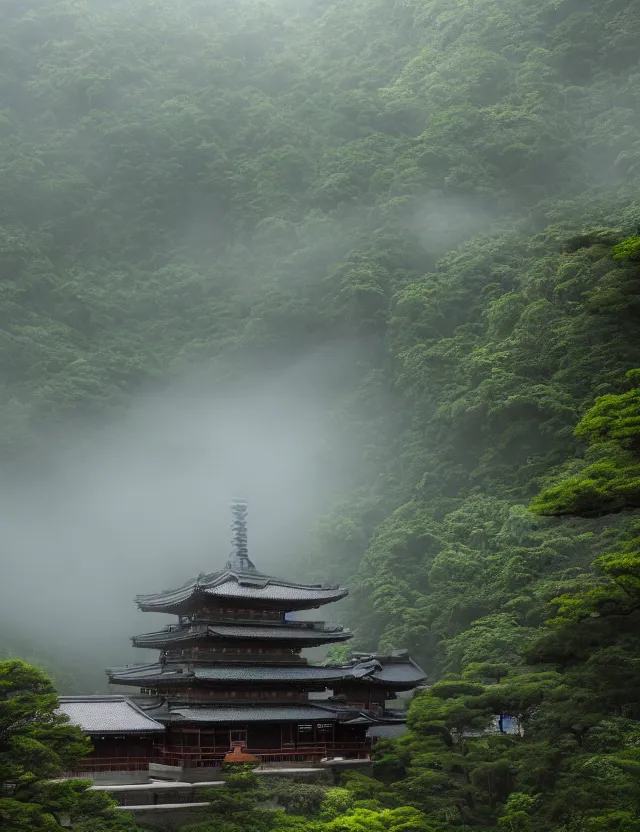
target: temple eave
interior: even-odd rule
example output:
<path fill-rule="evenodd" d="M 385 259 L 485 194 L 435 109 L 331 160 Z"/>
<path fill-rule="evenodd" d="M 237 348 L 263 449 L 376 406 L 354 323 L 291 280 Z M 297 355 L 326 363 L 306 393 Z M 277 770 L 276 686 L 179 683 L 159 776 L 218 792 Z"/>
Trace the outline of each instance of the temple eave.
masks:
<path fill-rule="evenodd" d="M 233 506 L 233 551 L 222 570 L 201 575 L 174 589 L 136 597 L 139 610 L 177 615 L 175 622 L 158 631 L 134 635 L 131 640 L 136 647 L 161 651 L 155 660 L 107 670 L 110 685 L 139 689 L 128 696 L 97 702 L 64 704 L 74 720 L 96 739 L 96 753 L 113 766 L 121 751 L 121 737 L 109 738 L 110 725 L 117 731 L 120 725 L 152 737 L 150 743 L 137 745 L 150 758 L 172 766 L 221 766 L 231 749 L 246 749 L 264 764 L 323 762 L 330 760 L 369 760 L 373 741 L 367 733 L 370 726 L 402 724 L 404 717 L 385 708 L 399 691 L 409 691 L 425 681 L 424 673 L 403 650 L 385 656 L 358 652 L 343 664 L 309 664 L 302 650 L 322 645 L 345 643 L 354 636 L 348 629 L 294 614 L 341 600 L 349 594 L 347 588 L 327 583 L 303 584 L 262 574 L 248 555 L 245 501 L 239 500 Z M 160 744 L 152 738 L 160 725 L 165 732 Z"/>
<path fill-rule="evenodd" d="M 222 600 L 233 603 L 241 603 L 258 608 L 269 608 L 287 611 L 297 611 L 317 609 L 327 604 L 336 602 L 343 599 L 349 594 L 347 590 L 315 598 L 301 598 L 297 599 L 284 597 L 264 598 L 243 595 L 227 596 Z M 198 596 L 194 594 L 179 600 L 164 600 L 150 601 L 136 600 L 137 608 L 143 612 L 149 612 L 173 614 L 182 614 L 195 611 L 200 608 Z"/>
<path fill-rule="evenodd" d="M 135 600 L 139 608 L 144 611 L 160 611 L 175 612 L 182 608 L 187 609 L 200 601 L 207 601 L 258 603 L 292 610 L 318 607 L 341 599 L 348 595 L 348 589 L 333 585 L 311 585 L 299 584 L 263 575 L 255 571 L 244 572 L 229 567 L 222 571 L 198 578 L 178 588 L 149 595 L 138 595 Z"/>
<path fill-rule="evenodd" d="M 197 645 L 203 648 L 211 648 L 240 643 L 258 642 L 265 643 L 273 647 L 282 647 L 287 648 L 320 646 L 333 643 L 348 641 L 353 637 L 351 632 L 333 633 L 308 633 L 301 632 L 290 634 L 261 634 L 257 637 L 240 633 L 226 636 L 223 638 L 206 634 L 184 634 L 176 637 L 168 634 L 147 634 L 135 636 L 131 639 L 133 646 L 145 649 L 170 649 L 178 645 L 184 646 Z"/>
<path fill-rule="evenodd" d="M 321 690 L 338 685 L 365 686 L 390 691 L 406 691 L 414 688 L 425 680 L 422 671 L 412 662 L 379 663 L 376 659 L 343 665 L 328 666 L 285 663 L 262 664 L 221 661 L 199 664 L 174 661 L 109 669 L 107 673 L 112 684 L 139 685 L 147 687 L 162 688 L 177 686 L 204 687 L 247 686 L 301 686 L 313 690 Z"/>
<path fill-rule="evenodd" d="M 60 711 L 92 738 L 93 750 L 86 761 L 87 771 L 151 771 L 151 763 L 183 769 L 225 766 L 231 750 L 237 762 L 244 752 L 264 766 L 370 765 L 375 736 L 369 729 L 404 724 L 402 712 L 387 710 L 397 692 L 410 690 L 425 682 L 425 675 L 404 650 L 389 654 L 353 653 L 347 662 L 322 665 L 307 661 L 304 648 L 344 643 L 354 636 L 349 630 L 296 612 L 316 609 L 345 598 L 349 589 L 325 582 L 304 584 L 263 574 L 255 567 L 247 546 L 246 501 L 237 499 L 233 505 L 233 548 L 222 569 L 196 577 L 175 588 L 135 598 L 139 610 L 176 615 L 175 621 L 160 630 L 132 636 L 133 646 L 159 651 L 154 659 L 106 670 L 110 684 L 131 692 L 105 697 L 60 698 Z"/>

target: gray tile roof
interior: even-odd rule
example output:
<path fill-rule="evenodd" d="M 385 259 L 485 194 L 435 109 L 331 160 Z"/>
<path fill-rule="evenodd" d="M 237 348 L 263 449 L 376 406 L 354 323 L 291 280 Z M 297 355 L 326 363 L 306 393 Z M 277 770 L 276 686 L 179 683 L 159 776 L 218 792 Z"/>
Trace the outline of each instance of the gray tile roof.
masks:
<path fill-rule="evenodd" d="M 284 639 L 292 641 L 303 640 L 311 640 L 322 642 L 328 639 L 343 639 L 350 638 L 352 634 L 348 631 L 340 630 L 330 630 L 295 627 L 273 626 L 215 625 L 208 628 L 211 634 L 230 638 L 271 639 Z"/>
<path fill-rule="evenodd" d="M 159 682 L 161 676 L 163 681 L 179 681 L 188 678 L 188 670 L 186 665 L 174 663 L 163 665 L 159 663 L 149 663 L 115 668 L 111 668 L 106 671 L 110 680 L 122 680 L 126 683 L 142 683 L 147 681 L 158 680 Z"/>
<path fill-rule="evenodd" d="M 186 664 L 168 663 L 163 666 L 158 663 L 110 669 L 107 674 L 116 683 L 121 682 L 127 684 L 154 684 L 168 682 L 188 682 L 193 679 L 209 682 L 283 683 L 281 682 L 327 684 L 342 680 L 360 678 L 366 675 L 366 670 L 359 668 L 323 667 L 311 665 L 289 666 L 252 665 L 230 664 L 191 668 Z"/>
<path fill-rule="evenodd" d="M 409 659 L 405 661 L 391 661 L 387 663 L 381 660 L 381 668 L 372 675 L 375 681 L 381 683 L 388 683 L 392 686 L 397 685 L 405 685 L 409 687 L 414 687 L 425 681 L 426 675 L 422 669 L 410 659 Z"/>
<path fill-rule="evenodd" d="M 323 626 L 318 624 L 314 627 L 305 627 L 290 625 L 220 624 L 197 624 L 183 627 L 172 625 L 160 631 L 136 636 L 132 639 L 135 645 L 143 647 L 182 642 L 195 639 L 213 638 L 237 640 L 278 641 L 286 641 L 291 644 L 310 645 L 315 643 L 320 644 L 351 639 L 352 635 L 350 631 L 331 625 Z"/>
<path fill-rule="evenodd" d="M 325 602 L 345 597 L 348 593 L 347 589 L 296 585 L 286 584 L 276 579 L 270 579 L 269 583 L 262 586 L 250 585 L 245 585 L 233 580 L 227 581 L 215 587 L 205 589 L 205 593 L 213 596 L 244 599 L 255 599 L 293 601 L 321 601 Z"/>
<path fill-rule="evenodd" d="M 71 723 L 81 728 L 84 733 L 96 735 L 97 734 L 148 733 L 163 732 L 166 728 L 146 714 L 135 704 L 123 696 L 79 696 L 77 697 L 60 697 L 58 712 L 67 716 Z"/>
<path fill-rule="evenodd" d="M 311 682 L 328 683 L 357 677 L 357 670 L 355 674 L 351 669 L 337 667 L 302 666 L 286 667 L 251 666 L 237 667 L 227 666 L 200 668 L 194 669 L 194 675 L 196 679 L 225 682 L 234 680 L 257 682 Z M 361 671 L 360 676 L 367 675 Z"/>
<path fill-rule="evenodd" d="M 135 599 L 141 610 L 169 610 L 180 607 L 191 599 L 198 596 L 242 600 L 248 599 L 292 605 L 290 609 L 312 607 L 340 599 L 348 595 L 348 590 L 335 585 L 310 585 L 300 584 L 264 575 L 256 571 L 238 571 L 227 568 L 209 575 L 202 575 L 178 588 L 149 595 L 140 595 Z"/>
<path fill-rule="evenodd" d="M 324 721 L 334 721 L 338 719 L 339 715 L 337 711 L 310 706 L 296 705 L 265 706 L 254 704 L 245 706 L 195 707 L 171 707 L 166 719 L 170 721 L 214 722 L 283 721 L 297 721 L 301 722 Z"/>
<path fill-rule="evenodd" d="M 387 655 L 364 653 L 353 653 L 352 664 L 371 663 L 376 663 L 378 668 L 371 676 L 372 681 L 393 688 L 397 691 L 410 690 L 425 682 L 427 674 L 410 657 L 407 650 L 396 650 Z"/>
<path fill-rule="evenodd" d="M 266 665 L 230 663 L 210 665 L 206 667 L 191 667 L 187 664 L 170 662 L 163 665 L 155 663 L 108 670 L 109 677 L 114 683 L 155 685 L 159 683 L 197 680 L 214 683 L 244 682 L 249 683 L 291 683 L 325 685 L 329 687 L 336 683 L 350 680 L 408 689 L 414 687 L 424 681 L 424 672 L 410 660 L 402 661 L 394 660 L 384 664 L 373 658 L 346 665 L 332 666 L 302 665 L 298 666 Z"/>

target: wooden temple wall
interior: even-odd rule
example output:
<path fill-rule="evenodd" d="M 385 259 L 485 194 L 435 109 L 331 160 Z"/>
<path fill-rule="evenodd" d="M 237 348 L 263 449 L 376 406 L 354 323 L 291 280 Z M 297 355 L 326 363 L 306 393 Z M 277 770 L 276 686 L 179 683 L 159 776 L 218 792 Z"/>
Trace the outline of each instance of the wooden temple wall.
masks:
<path fill-rule="evenodd" d="M 253 645 L 236 645 L 227 647 L 210 648 L 198 646 L 168 649 L 164 651 L 165 657 L 171 660 L 189 660 L 201 662 L 228 660 L 238 656 L 241 661 L 266 662 L 288 662 L 303 663 L 299 649 L 273 647 L 257 647 Z"/>
<path fill-rule="evenodd" d="M 143 771 L 148 769 L 149 762 L 155 759 L 157 755 L 157 745 L 160 738 L 156 735 L 143 736 L 132 734 L 125 735 L 89 736 L 94 749 L 86 757 L 81 760 L 79 770 L 70 774 L 80 775 L 108 771 Z"/>
<path fill-rule="evenodd" d="M 302 745 L 332 743 L 336 742 L 336 725 L 329 723 L 239 723 L 231 727 L 184 727 L 172 726 L 167 730 L 166 743 L 168 747 L 176 747 L 209 748 L 226 752 L 231 749 L 233 743 L 240 743 L 248 749 L 269 749 L 296 748 Z M 357 732 L 346 732 L 350 742 L 354 737 L 364 742 L 363 730 Z"/>
<path fill-rule="evenodd" d="M 336 756 L 367 758 L 371 749 L 371 741 L 366 736 L 366 726 L 344 726 L 331 723 L 239 723 L 231 727 L 224 728 L 172 726 L 168 731 L 165 745 L 160 754 L 168 761 L 179 762 L 183 765 L 219 765 L 225 755 L 235 743 L 240 745 L 264 763 L 287 762 L 318 762 L 325 757 Z"/>
<path fill-rule="evenodd" d="M 129 735 L 100 737 L 92 736 L 93 752 L 82 761 L 80 769 L 75 775 L 112 771 L 146 771 L 151 762 L 188 767 L 214 767 L 222 765 L 224 756 L 238 743 L 257 757 L 262 764 L 279 763 L 313 763 L 330 756 L 366 759 L 370 753 L 372 743 L 366 736 L 366 727 L 329 723 L 239 723 L 232 726 L 169 726 L 165 735 L 143 736 Z"/>
<path fill-rule="evenodd" d="M 202 600 L 198 605 L 198 612 L 201 616 L 204 613 L 211 614 L 216 620 L 229 619 L 279 621 L 285 620 L 285 611 L 276 609 L 265 609 L 248 604 L 243 608 L 225 605 L 213 600 Z"/>
<path fill-rule="evenodd" d="M 386 700 L 389 698 L 388 692 L 378 686 L 355 686 L 351 687 L 344 685 L 335 686 L 334 693 L 345 697 L 345 701 L 347 705 L 365 710 L 370 710 L 374 712 L 383 712 Z"/>
<path fill-rule="evenodd" d="M 257 701 L 307 703 L 309 694 L 303 691 L 288 690 L 290 691 L 257 689 L 249 690 L 229 690 L 213 688 L 208 689 L 203 687 L 191 688 L 183 686 L 163 688 L 164 692 L 175 699 L 190 700 L 195 702 L 216 701 L 231 701 L 238 700 L 244 703 L 251 700 Z"/>
<path fill-rule="evenodd" d="M 91 756 L 95 758 L 116 757 L 138 757 L 147 756 L 152 753 L 158 739 L 155 736 L 124 735 L 120 736 L 91 737 L 91 741 L 94 747 Z"/>

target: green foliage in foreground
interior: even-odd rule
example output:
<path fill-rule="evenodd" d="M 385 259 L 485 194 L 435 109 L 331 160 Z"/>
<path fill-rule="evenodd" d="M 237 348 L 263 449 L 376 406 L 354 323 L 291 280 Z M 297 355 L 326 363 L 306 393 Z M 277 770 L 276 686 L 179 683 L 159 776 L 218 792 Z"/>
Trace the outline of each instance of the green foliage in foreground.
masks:
<path fill-rule="evenodd" d="M 575 515 L 584 517 L 606 514 L 627 509 L 640 508 L 640 386 L 635 386 L 626 393 L 601 397 L 585 415 L 575 431 L 577 436 L 587 439 L 590 443 L 588 463 L 579 474 L 567 478 L 558 485 L 544 492 L 532 504 L 533 510 L 542 515 Z M 640 385 L 640 369 L 628 373 L 629 380 Z"/>
<path fill-rule="evenodd" d="M 116 812 L 113 801 L 104 793 L 89 791 L 89 781 L 56 780 L 65 770 L 70 770 L 90 748 L 88 741 L 76 727 L 68 725 L 66 717 L 56 714 L 57 696 L 51 680 L 39 670 L 19 660 L 0 661 L 0 829 L 4 832 L 26 832 L 31 829 L 52 832 L 70 828 L 76 832 L 125 832 L 137 828 L 131 819 Z"/>
<path fill-rule="evenodd" d="M 206 819 L 198 823 L 182 827 L 181 832 L 303 832 L 425 832 L 433 832 L 422 811 L 412 807 L 390 808 L 369 795 L 378 788 L 377 782 L 362 777 L 348 780 L 344 788 L 330 788 L 322 785 L 284 780 L 275 784 L 249 772 L 230 776 L 225 786 L 207 793 L 207 799 L 211 801 Z"/>

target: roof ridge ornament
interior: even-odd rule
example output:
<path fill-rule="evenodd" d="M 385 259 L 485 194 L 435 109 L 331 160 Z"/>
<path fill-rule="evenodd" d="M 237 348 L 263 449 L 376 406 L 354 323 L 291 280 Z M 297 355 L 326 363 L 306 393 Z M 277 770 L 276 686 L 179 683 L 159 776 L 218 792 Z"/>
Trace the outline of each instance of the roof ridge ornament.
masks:
<path fill-rule="evenodd" d="M 227 564 L 228 568 L 234 571 L 246 572 L 247 571 L 257 571 L 255 566 L 250 559 L 248 555 L 248 545 L 247 522 L 248 505 L 246 500 L 239 498 L 234 498 L 231 508 L 233 520 L 232 525 L 233 535 L 232 542 L 234 549 Z"/>

